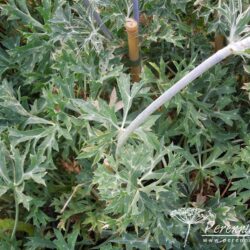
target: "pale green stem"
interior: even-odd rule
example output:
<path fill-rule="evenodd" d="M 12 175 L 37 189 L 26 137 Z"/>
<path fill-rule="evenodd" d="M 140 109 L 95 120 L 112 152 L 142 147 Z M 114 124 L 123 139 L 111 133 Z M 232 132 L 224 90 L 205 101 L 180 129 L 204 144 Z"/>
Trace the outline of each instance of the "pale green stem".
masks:
<path fill-rule="evenodd" d="M 13 241 L 15 236 L 16 231 L 18 223 L 19 215 L 19 205 L 17 199 L 16 191 L 14 189 L 14 193 L 15 207 L 15 220 L 13 228 L 11 237 L 11 241 Z"/>
<path fill-rule="evenodd" d="M 191 225 L 189 222 L 188 226 L 188 230 L 185 238 L 184 247 L 186 247 L 187 242 L 190 231 Z"/>
<path fill-rule="evenodd" d="M 64 205 L 60 212 L 61 213 L 63 213 L 67 207 L 73 197 L 80 187 L 81 187 L 85 184 L 79 184 L 75 187 L 74 188 L 72 193 Z"/>

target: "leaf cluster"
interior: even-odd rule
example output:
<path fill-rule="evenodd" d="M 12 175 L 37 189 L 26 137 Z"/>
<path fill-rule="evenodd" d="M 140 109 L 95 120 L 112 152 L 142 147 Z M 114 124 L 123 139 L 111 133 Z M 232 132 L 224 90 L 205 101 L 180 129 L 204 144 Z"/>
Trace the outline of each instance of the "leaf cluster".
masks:
<path fill-rule="evenodd" d="M 203 75 L 161 108 L 133 133 L 119 155 L 116 155 L 117 137 L 145 107 L 215 51 L 214 37 L 218 34 L 229 37 L 230 41 L 249 32 L 249 8 L 245 1 L 226 1 L 218 5 L 216 1 L 172 0 L 140 1 L 142 16 L 140 27 L 141 56 L 143 68 L 140 83 L 131 83 L 128 69 L 126 37 L 124 30 L 124 19 L 132 14 L 132 1 L 124 0 L 106 1 L 91 1 L 92 5 L 99 13 L 103 21 L 114 37 L 110 41 L 102 32 L 90 9 L 86 8 L 83 1 L 45 0 L 1 0 L 0 74 L 0 249 L 110 249 L 182 249 L 187 227 L 170 216 L 171 211 L 186 207 L 193 207 L 211 211 L 220 225 L 245 225 L 249 220 L 249 205 L 250 191 L 249 186 L 250 156 L 249 68 L 247 58 L 232 57 Z M 212 249 L 235 249 L 236 245 L 225 242 L 204 246 L 201 236 L 205 226 L 198 224 L 190 233 L 187 244 L 190 249 Z"/>

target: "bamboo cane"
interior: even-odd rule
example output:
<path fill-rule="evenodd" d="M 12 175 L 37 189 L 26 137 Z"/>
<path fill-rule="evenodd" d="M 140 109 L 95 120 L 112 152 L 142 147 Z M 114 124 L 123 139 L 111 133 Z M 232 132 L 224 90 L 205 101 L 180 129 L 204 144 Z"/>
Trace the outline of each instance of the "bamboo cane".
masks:
<path fill-rule="evenodd" d="M 128 37 L 129 57 L 130 60 L 132 65 L 131 66 L 131 78 L 133 82 L 138 82 L 140 79 L 141 68 L 140 63 L 139 43 L 138 32 L 138 24 L 134 19 L 130 18 L 126 20 L 126 22 L 125 26 L 127 33 Z"/>

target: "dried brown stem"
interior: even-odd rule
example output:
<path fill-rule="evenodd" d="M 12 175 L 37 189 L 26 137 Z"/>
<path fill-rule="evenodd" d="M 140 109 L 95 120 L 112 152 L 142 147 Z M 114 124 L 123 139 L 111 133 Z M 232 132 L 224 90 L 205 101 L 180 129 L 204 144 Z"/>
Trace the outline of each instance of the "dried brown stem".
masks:
<path fill-rule="evenodd" d="M 221 196 L 221 197 L 225 197 L 224 196 L 228 190 L 232 182 L 232 180 L 229 180 L 229 181 Z"/>

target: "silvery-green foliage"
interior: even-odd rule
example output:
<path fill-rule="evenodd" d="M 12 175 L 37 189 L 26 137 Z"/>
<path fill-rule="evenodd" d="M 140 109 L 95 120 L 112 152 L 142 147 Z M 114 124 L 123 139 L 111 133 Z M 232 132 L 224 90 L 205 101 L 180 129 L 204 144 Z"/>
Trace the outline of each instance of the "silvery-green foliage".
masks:
<path fill-rule="evenodd" d="M 21 152 L 16 148 L 12 145 L 10 145 L 10 150 L 8 150 L 3 141 L 0 141 L 1 151 L 0 150 L 1 165 L 0 169 L 1 189 L 1 196 L 5 194 L 9 190 L 15 192 L 17 197 L 17 203 L 22 205 L 27 209 L 29 209 L 30 196 L 25 195 L 24 190 L 26 181 L 31 179 L 38 184 L 46 185 L 44 179 L 45 174 L 46 176 L 46 169 L 43 165 L 46 158 L 40 154 L 35 154 L 29 153 L 30 146 L 28 142 L 25 149 Z"/>
<path fill-rule="evenodd" d="M 187 208 L 212 212 L 216 217 L 216 223 L 223 225 L 245 225 L 249 220 L 249 166 L 250 162 L 249 107 L 248 61 L 234 56 L 207 72 L 162 107 L 139 128 L 135 130 L 120 154 L 116 156 L 117 137 L 143 109 L 186 74 L 214 53 L 213 38 L 215 33 L 223 34 L 231 39 L 241 39 L 249 33 L 249 1 L 222 1 L 218 6 L 218 1 L 172 0 L 140 0 L 140 10 L 147 18 L 140 25 L 140 38 L 142 65 L 142 80 L 138 83 L 131 83 L 128 70 L 126 36 L 124 29 L 124 19 L 132 14 L 132 0 L 90 1 L 113 36 L 110 41 L 103 33 L 91 10 L 86 8 L 83 0 L 66 1 L 62 0 L 11 0 L 1 1 L 0 75 L 0 249 L 103 249 L 182 249 L 187 233 L 187 225 L 171 217 L 171 211 Z M 192 225 L 186 244 L 189 249 L 230 249 L 236 246 L 228 243 L 204 245 L 200 236 L 205 232 L 205 224 Z"/>
<path fill-rule="evenodd" d="M 248 37 L 250 32 L 250 7 L 248 6 L 245 7 L 242 1 L 243 0 L 229 0 L 229 4 L 225 3 L 221 3 L 218 9 L 219 14 L 219 20 L 223 26 L 223 31 L 227 33 L 229 43 L 232 43 Z"/>
<path fill-rule="evenodd" d="M 149 229 L 148 239 L 145 239 L 145 243 L 149 245 L 155 241 L 151 236 L 155 234 L 157 235 L 155 240 L 159 243 L 162 241 L 161 237 L 167 237 L 174 241 L 172 233 L 170 229 L 171 223 L 166 221 L 167 214 L 178 202 L 179 192 L 176 185 L 178 180 L 184 172 L 184 160 L 178 152 L 179 148 L 172 145 L 165 148 L 160 145 L 156 153 L 154 149 L 142 144 L 135 146 L 125 146 L 123 153 L 116 161 L 113 157 L 107 156 L 103 164 L 99 164 L 94 174 L 93 184 L 98 184 L 98 188 L 101 200 L 105 201 L 107 204 L 105 211 L 106 215 L 115 215 L 117 218 L 117 222 L 106 220 L 107 228 L 117 228 L 117 230 L 126 231 L 126 229 L 131 223 L 137 228 L 146 233 Z M 160 225 L 156 232 L 153 227 L 157 225 Z M 164 167 L 158 168 L 159 164 Z"/>

